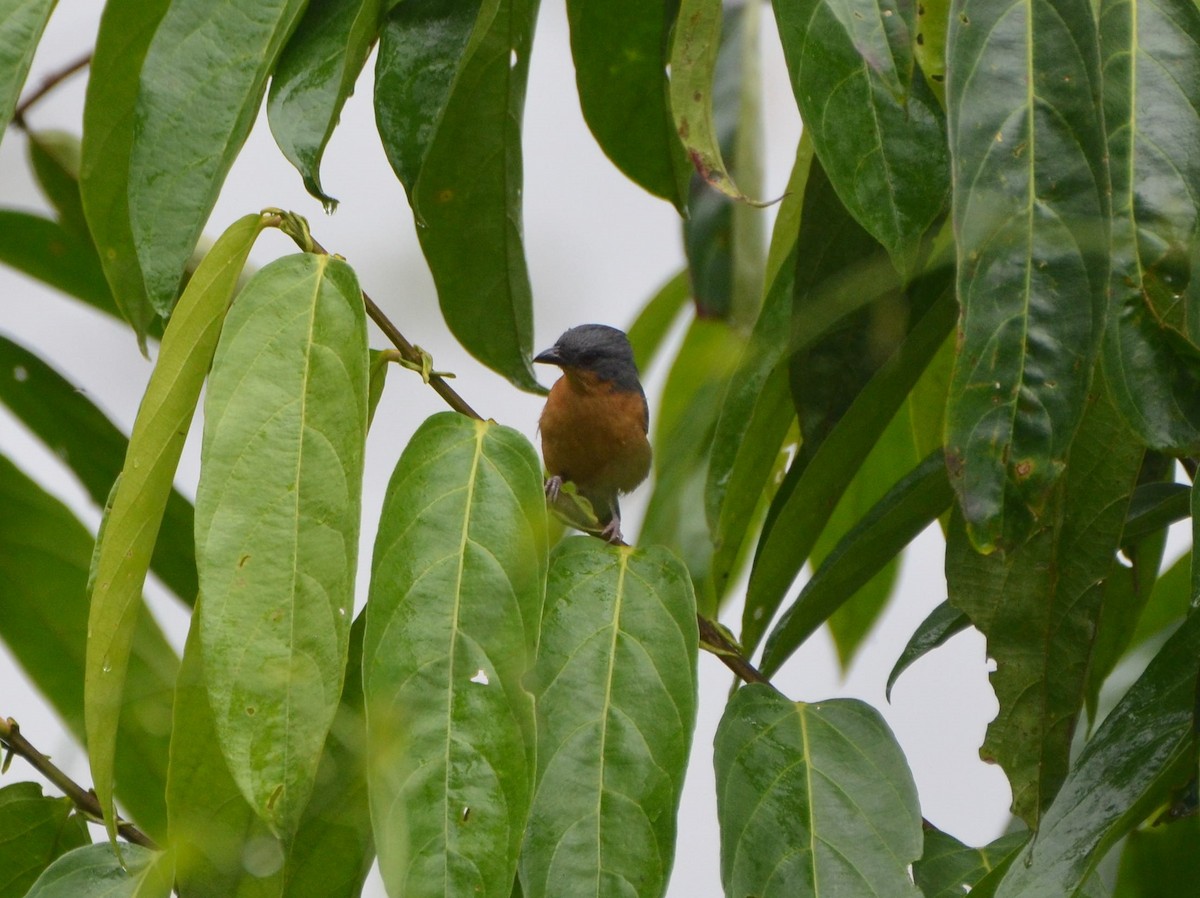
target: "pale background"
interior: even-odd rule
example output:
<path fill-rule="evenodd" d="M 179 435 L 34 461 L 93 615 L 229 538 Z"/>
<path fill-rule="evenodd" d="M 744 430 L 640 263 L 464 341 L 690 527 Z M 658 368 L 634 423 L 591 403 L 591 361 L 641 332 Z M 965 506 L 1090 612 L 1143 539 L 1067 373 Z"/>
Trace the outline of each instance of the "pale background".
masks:
<path fill-rule="evenodd" d="M 626 327 L 652 292 L 683 264 L 679 221 L 671 207 L 628 182 L 605 158 L 583 123 L 574 86 L 563 3 L 546 0 L 535 39 L 525 120 L 525 240 L 535 298 L 536 348 L 546 348 L 568 326 L 591 321 Z M 969 630 L 920 661 L 899 679 L 890 705 L 883 697 L 885 679 L 912 630 L 945 596 L 941 536 L 935 529 L 920 536 L 904 562 L 894 601 L 844 677 L 825 632 L 815 635 L 774 680 L 795 701 L 855 696 L 881 709 L 905 752 L 918 785 L 924 817 L 971 845 L 999 836 L 1008 821 L 1009 788 L 1001 772 L 977 759 L 986 724 L 996 710 L 981 636 Z M 314 234 L 326 247 L 347 257 L 365 288 L 411 340 L 431 351 L 438 368 L 457 372 L 456 387 L 476 409 L 534 438 L 541 399 L 517 391 L 460 350 L 440 318 L 430 276 L 421 257 L 405 195 L 388 166 L 374 130 L 369 65 L 326 154 L 322 183 L 342 204 L 331 218 L 304 192 L 298 175 L 276 149 L 264 119 L 260 119 L 217 204 L 208 232 L 212 237 L 238 217 L 266 206 L 289 207 L 309 217 Z M 128 329 L 5 268 L 0 268 L 0 330 L 49 360 L 128 432 L 150 371 Z M 700 654 L 700 713 L 680 815 L 677 857 L 669 897 L 721 895 L 711 745 L 730 681 L 726 670 L 715 658 Z M 386 482 L 400 450 L 421 420 L 445 406 L 415 375 L 393 368 L 368 443 L 358 605 L 365 600 L 370 552 Z M 0 715 L 17 719 L 26 735 L 85 785 L 89 780 L 85 757 L 0 645 Z M 778 197 L 784 188 L 800 126 L 768 7 L 763 30 L 767 150 L 765 195 Z M 0 450 L 69 505 L 90 528 L 100 514 L 60 462 L 0 407 Z M 50 24 L 28 80 L 29 87 L 92 47 L 102 4 L 97 0 L 61 0 Z M 24 136 L 11 128 L 0 144 L 0 206 L 46 210 L 27 170 Z M 78 75 L 29 114 L 32 128 L 79 131 L 85 78 Z M 173 643 L 181 650 L 188 619 L 182 607 L 152 582 L 146 592 Z M 182 459 L 176 484 L 193 497 L 199 464 L 197 420 Z M 267 231 L 251 256 L 260 265 L 295 248 L 285 237 Z M 627 535 L 635 534 L 650 489 L 644 486 L 625 502 Z M 652 418 L 664 371 L 645 372 Z M 19 759 L 3 782 L 38 777 Z M 734 604 L 723 617 L 736 631 L 741 609 Z M 365 895 L 384 895 L 374 872 Z M 386 341 L 372 327 L 372 345 L 382 349 Z"/>

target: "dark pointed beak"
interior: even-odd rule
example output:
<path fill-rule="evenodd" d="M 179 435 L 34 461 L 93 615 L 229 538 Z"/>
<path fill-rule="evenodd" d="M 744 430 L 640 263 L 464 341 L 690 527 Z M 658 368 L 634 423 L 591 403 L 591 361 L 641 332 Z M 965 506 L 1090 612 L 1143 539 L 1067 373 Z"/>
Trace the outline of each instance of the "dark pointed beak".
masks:
<path fill-rule="evenodd" d="M 563 360 L 556 345 L 542 352 L 533 358 L 534 363 L 540 363 L 556 365 L 561 365 Z"/>

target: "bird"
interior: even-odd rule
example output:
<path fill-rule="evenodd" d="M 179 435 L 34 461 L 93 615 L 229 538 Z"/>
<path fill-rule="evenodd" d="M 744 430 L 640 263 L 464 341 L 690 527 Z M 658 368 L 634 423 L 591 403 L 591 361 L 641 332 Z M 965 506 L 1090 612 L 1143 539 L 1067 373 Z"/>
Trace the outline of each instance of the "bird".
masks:
<path fill-rule="evenodd" d="M 606 325 L 584 324 L 565 331 L 552 347 L 535 356 L 534 362 L 558 366 L 563 372 L 550 391 L 538 424 L 547 476 L 545 492 L 551 503 L 556 501 L 565 481 L 574 482 L 578 493 L 589 500 L 603 528 L 601 537 L 611 542 L 622 542 L 618 494 L 630 492 L 649 476 L 653 453 L 648 438 L 649 410 L 629 340 L 623 331 Z"/>

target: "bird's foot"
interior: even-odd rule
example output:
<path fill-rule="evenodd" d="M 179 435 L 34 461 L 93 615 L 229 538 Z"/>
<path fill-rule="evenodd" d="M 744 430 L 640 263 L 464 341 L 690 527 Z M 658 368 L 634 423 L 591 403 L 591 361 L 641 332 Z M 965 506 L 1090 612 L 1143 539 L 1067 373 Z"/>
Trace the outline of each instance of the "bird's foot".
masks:
<path fill-rule="evenodd" d="M 557 502 L 563 485 L 563 480 L 561 476 L 555 475 L 546 480 L 544 486 L 545 495 L 551 503 Z"/>
<path fill-rule="evenodd" d="M 600 533 L 601 538 L 611 543 L 623 543 L 623 539 L 620 527 L 620 518 L 614 515 L 613 517 Z"/>

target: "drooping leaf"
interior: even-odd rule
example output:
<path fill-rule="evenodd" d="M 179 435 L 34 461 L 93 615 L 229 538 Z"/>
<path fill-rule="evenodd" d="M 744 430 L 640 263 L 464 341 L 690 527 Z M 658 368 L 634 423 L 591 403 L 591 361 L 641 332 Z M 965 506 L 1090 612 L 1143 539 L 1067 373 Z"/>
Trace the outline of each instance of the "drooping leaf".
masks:
<path fill-rule="evenodd" d="M 635 363 L 639 370 L 644 372 L 656 356 L 671 327 L 690 295 L 690 286 L 687 270 L 682 270 L 659 288 L 642 309 L 628 329 L 627 334 L 634 352 Z"/>
<path fill-rule="evenodd" d="M 130 218 L 129 181 L 140 74 L 147 50 L 171 0 L 111 0 L 105 4 L 92 62 L 85 105 L 80 179 L 81 197 L 87 221 L 117 307 L 134 329 L 144 349 L 145 336 L 156 313 L 147 293 Z"/>
<path fill-rule="evenodd" d="M 272 67 L 306 5 L 305 0 L 260 0 L 233 16 L 225 6 L 202 0 L 173 0 L 148 45 L 140 74 L 128 168 L 128 207 L 133 239 L 151 306 L 162 316 L 171 314 L 186 266 L 223 183 L 257 116 Z"/>
<path fill-rule="evenodd" d="M 205 674 L 218 740 L 235 781 L 260 816 L 286 841 L 294 833 L 313 786 L 322 748 L 339 702 L 346 661 L 356 568 L 367 413 L 367 356 L 365 312 L 356 276 L 343 261 L 325 255 L 295 254 L 266 265 L 247 283 L 226 319 L 209 378 L 196 509 L 197 562 L 204 601 L 201 629 Z"/>
<path fill-rule="evenodd" d="M 30 166 L 44 195 L 56 212 L 59 223 L 74 235 L 91 240 L 83 211 L 79 183 L 81 148 L 80 139 L 73 134 L 62 131 L 35 131 L 28 134 L 28 147 Z"/>
<path fill-rule="evenodd" d="M 470 353 L 522 389 L 539 390 L 530 360 L 533 334 L 531 293 L 522 240 L 522 164 L 520 128 L 537 0 L 419 0 L 397 4 L 390 12 L 382 29 L 376 67 L 375 106 L 378 129 L 391 164 L 408 195 L 422 248 L 436 284 L 443 316 L 454 335 Z"/>
<path fill-rule="evenodd" d="M 533 700 L 521 684 L 536 652 L 546 569 L 545 505 L 540 462 L 530 444 L 514 430 L 444 412 L 425 421 L 405 448 L 388 487 L 374 553 L 363 660 L 372 818 L 383 879 L 391 894 L 510 896 L 533 786 L 534 736 Z"/>
<path fill-rule="evenodd" d="M 953 837 L 934 828 L 925 828 L 924 833 L 924 846 L 922 857 L 913 864 L 914 880 L 926 898 L 959 898 L 1002 861 L 1027 842 L 1029 838 L 1028 831 L 1019 831 L 1007 834 L 982 847 L 977 848 L 969 847 Z"/>
<path fill-rule="evenodd" d="M 950 184 L 942 112 L 922 78 L 913 79 L 912 23 L 905 13 L 906 5 L 888 0 L 801 0 L 774 6 L 794 93 L 807 129 L 811 129 L 815 148 L 842 202 L 858 222 L 886 248 L 898 270 L 907 275 L 913 273 L 921 237 L 942 211 Z"/>
<path fill-rule="evenodd" d="M 857 700 L 839 699 L 810 704 L 791 702 L 768 686 L 753 683 L 738 690 L 727 706 L 716 736 L 714 761 L 721 832 L 721 876 L 726 895 L 765 898 L 807 898 L 869 895 L 914 898 L 919 895 L 906 869 L 921 853 L 921 821 L 915 785 L 902 753 L 885 721 L 873 708 Z"/>
<path fill-rule="evenodd" d="M 19 782 L 0 788 L 0 896 L 7 898 L 21 898 L 41 873 L 55 859 L 70 850 L 90 842 L 85 818 L 73 812 L 74 808 L 70 799 L 44 796 L 40 785 L 32 782 Z"/>
<path fill-rule="evenodd" d="M 885 694 L 889 702 L 892 689 L 900 675 L 911 665 L 933 649 L 942 645 L 955 635 L 972 626 L 969 617 L 963 612 L 956 608 L 947 600 L 938 605 L 922 622 L 910 638 L 888 677 Z"/>
<path fill-rule="evenodd" d="M 332 212 L 338 202 L 325 193 L 320 182 L 320 163 L 327 143 L 338 122 L 343 105 L 350 95 L 377 37 L 384 4 L 383 0 L 335 0 L 309 4 L 292 37 L 284 48 L 273 73 L 267 108 L 268 120 L 277 144 L 303 177 L 306 190 Z"/>
<path fill-rule="evenodd" d="M 1131 832 L 1125 841 L 1114 891 L 1114 898 L 1174 898 L 1188 893 L 1200 879 L 1200 853 L 1195 851 L 1195 846 L 1200 843 L 1200 817 L 1192 816 L 1169 824 L 1145 827 Z"/>
<path fill-rule="evenodd" d="M 238 220 L 222 235 L 196 271 L 164 336 L 157 362 L 135 420 L 122 471 L 106 511 L 104 531 L 96 549 L 94 582 L 91 587 L 85 686 L 87 742 L 94 787 L 112 839 L 116 839 L 112 799 L 113 754 L 117 738 L 117 713 L 123 700 L 130 649 L 139 616 L 141 592 L 182 449 L 230 299 L 250 248 L 263 226 L 262 216 L 252 215 Z"/>
<path fill-rule="evenodd" d="M 1195 233 L 1200 221 L 1200 163 L 1188 149 L 1200 138 L 1200 14 L 1194 3 L 1172 0 L 1149 4 L 1107 0 L 1100 4 L 1104 113 L 1108 134 L 1113 201 L 1112 268 L 1104 351 L 1105 369 L 1119 408 L 1141 438 L 1153 448 L 1194 452 L 1200 445 L 1200 366 L 1195 347 L 1200 341 L 1200 284 L 1193 279 Z"/>
<path fill-rule="evenodd" d="M 886 565 L 918 534 L 951 504 L 952 498 L 941 452 L 934 452 L 895 484 L 887 493 L 843 538 L 815 572 L 793 604 L 784 614 L 766 641 L 760 670 L 768 677 L 839 607 Z"/>
<path fill-rule="evenodd" d="M 1001 710 L 990 726 L 980 755 L 1004 768 L 1013 790 L 1013 811 L 1034 830 L 1067 774 L 1072 736 L 1084 698 L 1091 643 L 1102 600 L 1143 453 L 1108 398 L 1102 378 L 1097 378 L 1085 417 L 1071 451 L 1067 472 L 1056 487 L 1037 530 L 1022 545 L 984 557 L 972 547 L 958 514 L 947 539 L 946 570 L 950 602 L 966 614 L 987 639 L 989 656 L 997 663 L 991 678 Z"/>
<path fill-rule="evenodd" d="M 567 8 L 576 81 L 583 117 L 602 150 L 619 170 L 652 194 L 666 199 L 682 212 L 686 208 L 688 184 L 692 169 L 673 124 L 668 99 L 669 39 L 678 4 L 672 0 L 569 0 Z"/>
<path fill-rule="evenodd" d="M 958 295 L 963 308 L 958 353 L 946 411 L 946 451 L 952 479 L 974 545 L 981 551 L 1018 546 L 1033 530 L 1059 477 L 1085 406 L 1103 324 L 1108 249 L 1105 139 L 1099 105 L 1099 65 L 1095 19 L 1089 0 L 1023 0 L 1007 6 L 979 0 L 953 2 L 947 49 L 947 107 L 955 186 L 953 202 L 958 255 Z"/>
<path fill-rule="evenodd" d="M 0 138 L 4 134 L 16 108 L 21 90 L 47 21 L 56 4 L 56 0 L 4 0 L 0 5 Z"/>
<path fill-rule="evenodd" d="M 120 314 L 108 286 L 95 249 L 89 241 L 69 231 L 60 224 L 40 216 L 14 210 L 0 209 L 0 262 L 88 304 L 98 310 L 119 318 Z"/>
<path fill-rule="evenodd" d="M 1138 824 L 1172 789 L 1195 777 L 1193 729 L 1197 675 L 1200 668 L 1200 615 L 1193 615 L 1170 639 L 1084 747 L 1052 805 L 1046 811 L 1038 837 L 1021 862 L 1011 865 L 997 892 L 998 898 L 1067 898 L 1075 895 L 1110 845 Z"/>
<path fill-rule="evenodd" d="M 125 461 L 129 441 L 87 396 L 34 354 L 0 335 L 0 402 L 53 452 L 74 473 L 98 507 L 103 508 Z M 193 511 L 190 502 L 172 488 L 167 497 L 158 539 L 154 544 L 150 567 L 176 595 L 189 605 L 194 601 L 197 587 L 193 543 Z"/>
<path fill-rule="evenodd" d="M 42 873 L 27 894 L 25 898 L 167 898 L 172 892 L 169 855 L 134 844 L 124 845 L 118 857 L 112 844 L 98 843 L 77 848 L 60 857 Z"/>
<path fill-rule="evenodd" d="M 676 817 L 696 713 L 697 625 L 690 578 L 680 561 L 661 547 L 644 550 L 610 547 L 595 539 L 580 537 L 563 542 L 555 551 L 549 572 L 546 613 L 536 667 L 531 679 L 537 707 L 538 759 L 537 791 L 521 856 L 521 887 L 526 898 L 546 898 L 585 891 L 598 896 L 638 895 L 642 898 L 659 898 L 665 891 L 675 849 Z"/>

